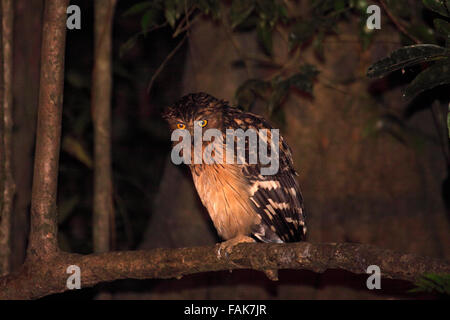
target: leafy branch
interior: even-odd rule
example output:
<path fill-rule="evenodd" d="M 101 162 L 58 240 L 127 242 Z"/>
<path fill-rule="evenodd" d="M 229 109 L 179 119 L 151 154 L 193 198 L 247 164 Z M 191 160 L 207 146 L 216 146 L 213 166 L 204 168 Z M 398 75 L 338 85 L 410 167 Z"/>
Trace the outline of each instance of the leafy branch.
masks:
<path fill-rule="evenodd" d="M 436 292 L 445 295 L 450 296 L 450 274 L 440 274 L 428 273 L 423 275 L 415 282 L 416 288 L 410 290 L 409 292 L 415 293 L 416 292 Z"/>
<path fill-rule="evenodd" d="M 171 0 L 167 1 L 159 0 L 145 0 L 130 7 L 123 15 L 125 18 L 140 16 L 141 30 L 121 46 L 121 57 L 134 46 L 138 38 L 145 35 L 149 32 L 163 27 L 171 28 L 172 37 L 176 37 L 184 33 L 188 33 L 194 22 L 199 21 L 199 17 L 207 17 L 223 23 L 226 32 L 231 45 L 235 48 L 243 65 L 247 68 L 248 77 L 235 92 L 236 101 L 248 110 L 254 102 L 256 97 L 262 98 L 265 102 L 266 109 L 268 114 L 274 114 L 292 88 L 311 94 L 315 77 L 318 73 L 317 68 L 309 64 L 300 65 L 300 48 L 313 41 L 314 49 L 319 56 L 323 54 L 323 42 L 326 34 L 336 32 L 336 26 L 339 21 L 346 18 L 351 14 L 358 14 L 362 23 L 366 17 L 366 6 L 355 0 L 340 0 L 336 1 L 318 0 L 311 0 L 309 13 L 296 12 L 288 1 L 272 0 L 234 0 L 230 2 L 215 0 Z M 236 42 L 232 34 L 253 29 L 260 44 L 261 54 L 244 53 Z M 277 31 L 288 44 L 290 59 L 284 63 L 280 63 L 273 58 L 273 35 Z M 256 66 L 267 70 L 274 69 L 266 79 L 257 79 L 253 77 L 248 62 L 255 62 Z M 360 23 L 361 42 L 367 45 L 370 41 L 371 34 L 364 31 L 364 24 Z M 164 67 L 169 58 L 173 55 L 173 50 L 153 75 L 149 87 L 151 86 Z M 180 47 L 185 37 L 176 48 Z M 306 65 L 308 69 L 303 69 Z"/>
<path fill-rule="evenodd" d="M 441 16 L 433 20 L 434 27 L 438 36 L 444 39 L 445 43 L 445 47 L 435 44 L 419 44 L 403 47 L 394 51 L 387 57 L 376 62 L 368 68 L 367 75 L 370 78 L 383 77 L 392 72 L 399 70 L 405 71 L 405 68 L 421 65 L 422 69 L 410 84 L 404 89 L 403 94 L 405 98 L 413 98 L 422 93 L 436 87 L 450 84 L 450 24 L 448 21 L 450 14 L 449 9 L 450 5 L 450 1 L 446 0 L 422 0 L 423 6 Z M 443 131 L 442 128 L 443 123 L 436 121 L 437 117 L 431 103 L 429 107 L 432 113 L 447 163 L 450 168 L 450 159 L 448 155 L 449 140 L 441 137 Z M 422 42 L 411 35 L 397 20 L 387 8 L 385 2 L 380 1 L 391 19 L 398 28 L 417 43 Z M 447 116 L 447 128 L 450 136 L 450 112 Z"/>

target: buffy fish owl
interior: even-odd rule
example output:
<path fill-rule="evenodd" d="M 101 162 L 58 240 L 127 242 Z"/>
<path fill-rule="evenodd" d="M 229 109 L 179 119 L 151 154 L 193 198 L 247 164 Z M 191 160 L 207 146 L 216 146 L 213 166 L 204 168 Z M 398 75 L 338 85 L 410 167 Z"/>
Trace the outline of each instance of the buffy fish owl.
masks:
<path fill-rule="evenodd" d="M 278 243 L 302 241 L 305 237 L 306 229 L 302 195 L 296 178 L 297 174 L 294 169 L 291 151 L 284 139 L 279 135 L 278 170 L 272 174 L 264 175 L 260 172 L 266 165 L 261 163 L 259 159 L 255 162 L 249 161 L 250 150 L 248 141 L 245 141 L 245 159 L 239 162 L 207 163 L 190 162 L 189 166 L 197 192 L 203 204 L 206 208 L 219 235 L 226 241 L 221 244 L 218 251 L 223 250 L 228 253 L 232 251 L 233 246 L 241 242 L 253 242 L 257 241 Z M 220 100 L 206 93 L 193 93 L 185 96 L 165 111 L 163 115 L 172 130 L 187 130 L 192 138 L 189 146 L 194 150 L 194 130 L 216 129 L 223 135 L 221 142 L 225 151 L 226 133 L 228 129 L 245 131 L 251 129 L 268 132 L 266 141 L 269 146 L 272 135 L 269 130 L 273 129 L 263 117 L 230 106 L 226 101 Z M 202 151 L 213 141 L 203 141 Z"/>

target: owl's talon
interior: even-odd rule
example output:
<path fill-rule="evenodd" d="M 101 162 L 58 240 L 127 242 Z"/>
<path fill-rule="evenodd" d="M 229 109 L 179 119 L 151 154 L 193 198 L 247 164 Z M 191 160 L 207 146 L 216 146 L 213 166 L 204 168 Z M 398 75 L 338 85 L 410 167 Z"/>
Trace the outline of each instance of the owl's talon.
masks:
<path fill-rule="evenodd" d="M 218 245 L 217 254 L 217 258 L 220 259 L 222 258 L 222 248 L 221 244 Z M 225 252 L 227 258 L 227 256 L 228 256 Z"/>
<path fill-rule="evenodd" d="M 226 241 L 219 244 L 219 249 L 218 247 L 217 255 L 218 259 L 225 258 L 223 257 L 228 258 L 229 256 L 232 252 L 234 247 L 239 244 L 242 243 L 253 243 L 256 241 L 252 238 L 247 236 L 238 236 L 236 237 Z"/>

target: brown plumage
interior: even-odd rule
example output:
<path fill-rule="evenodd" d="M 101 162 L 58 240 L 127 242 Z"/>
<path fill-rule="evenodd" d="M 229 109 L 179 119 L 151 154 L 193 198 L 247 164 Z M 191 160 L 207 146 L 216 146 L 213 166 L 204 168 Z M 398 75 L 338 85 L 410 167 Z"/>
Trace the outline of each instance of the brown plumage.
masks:
<path fill-rule="evenodd" d="M 257 151 L 249 149 L 246 142 L 245 163 L 221 164 L 189 164 L 195 186 L 203 204 L 207 209 L 219 235 L 226 240 L 232 246 L 236 243 L 253 239 L 265 242 L 294 242 L 304 239 L 306 230 L 302 196 L 296 178 L 297 174 L 294 170 L 291 151 L 284 140 L 280 135 L 279 146 L 279 171 L 272 175 L 261 175 L 261 169 L 263 165 L 259 162 L 251 165 L 249 161 L 249 154 Z M 202 151 L 211 143 L 224 144 L 226 129 L 273 129 L 261 116 L 230 107 L 226 101 L 217 99 L 205 93 L 196 93 L 185 96 L 172 106 L 167 109 L 163 116 L 168 122 L 173 131 L 179 126 L 193 134 L 194 122 L 206 120 L 207 125 L 202 130 L 212 128 L 217 129 L 223 134 L 223 141 L 215 141 L 204 143 Z M 270 131 L 267 140 L 271 141 Z"/>

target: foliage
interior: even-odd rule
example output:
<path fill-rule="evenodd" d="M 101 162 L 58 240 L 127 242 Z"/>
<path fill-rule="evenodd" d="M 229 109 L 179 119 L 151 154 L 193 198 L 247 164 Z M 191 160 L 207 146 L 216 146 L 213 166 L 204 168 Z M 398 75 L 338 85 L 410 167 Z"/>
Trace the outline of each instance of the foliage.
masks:
<path fill-rule="evenodd" d="M 425 274 L 417 280 L 415 284 L 416 288 L 408 291 L 412 293 L 421 292 L 436 292 L 440 294 L 446 295 L 450 295 L 450 274 L 441 274 L 443 275 L 430 273 L 429 274 Z"/>
<path fill-rule="evenodd" d="M 404 90 L 404 96 L 407 98 L 412 98 L 426 91 L 442 85 L 450 85 L 450 24 L 448 20 L 450 17 L 450 0 L 422 0 L 424 7 L 432 11 L 439 16 L 433 19 L 434 30 L 429 30 L 428 34 L 435 35 L 432 37 L 426 36 L 422 39 L 434 42 L 427 44 L 417 44 L 403 47 L 394 51 L 387 57 L 378 61 L 368 68 L 367 77 L 382 77 L 394 71 L 401 70 L 405 73 L 405 68 L 418 65 L 422 66 L 422 70 Z M 450 112 L 447 116 L 447 125 L 450 138 Z M 415 30 L 416 35 L 421 35 L 417 28 L 410 28 L 410 32 Z M 444 47 L 436 44 L 440 42 L 444 42 Z M 428 108 L 433 108 L 431 103 Z"/>
<path fill-rule="evenodd" d="M 278 76 L 274 78 L 270 81 L 266 81 L 258 79 L 250 79 L 244 82 L 236 91 L 236 99 L 239 105 L 243 107 L 245 110 L 249 110 L 255 101 L 257 97 L 262 98 L 266 101 L 266 106 L 269 114 L 272 114 L 288 93 L 292 87 L 307 93 L 312 94 L 313 86 L 313 82 L 315 78 L 319 73 L 315 66 L 310 64 L 306 64 L 301 66 L 297 73 L 289 77 L 285 78 Z"/>
<path fill-rule="evenodd" d="M 373 64 L 368 70 L 367 75 L 370 77 L 375 77 L 384 76 L 390 72 L 394 71 L 422 63 L 436 62 L 435 64 L 421 72 L 405 90 L 404 93 L 406 97 L 411 97 L 436 86 L 450 83 L 450 50 L 439 46 L 428 44 L 422 44 L 403 47 L 395 51 L 389 56 Z"/>
<path fill-rule="evenodd" d="M 282 30 L 285 35 L 291 52 L 311 44 L 319 57 L 323 56 L 323 41 L 327 34 L 337 32 L 337 23 L 353 14 L 359 15 L 361 23 L 359 33 L 364 48 L 370 43 L 372 34 L 365 29 L 366 9 L 368 4 L 363 0 L 340 0 L 336 1 L 320 0 L 310 0 L 310 8 L 308 12 L 294 12 L 288 8 L 288 2 L 277 0 L 234 0 L 230 1 L 210 0 L 171 0 L 167 1 L 157 0 L 145 0 L 132 6 L 124 13 L 125 17 L 141 16 L 141 31 L 121 46 L 121 56 L 134 46 L 138 37 L 144 35 L 150 31 L 165 26 L 172 28 L 174 38 L 187 31 L 198 16 L 207 16 L 216 21 L 227 23 L 230 30 L 236 32 L 255 30 L 255 34 L 261 46 L 261 53 L 266 56 L 268 61 L 273 61 L 273 32 Z M 314 80 L 319 73 L 316 67 L 307 63 L 300 67 L 294 66 L 290 69 L 282 66 L 266 79 L 247 79 L 240 85 L 235 94 L 236 100 L 243 108 L 248 109 L 252 106 L 257 98 L 264 99 L 268 114 L 274 114 L 292 89 L 296 89 L 312 95 Z"/>

